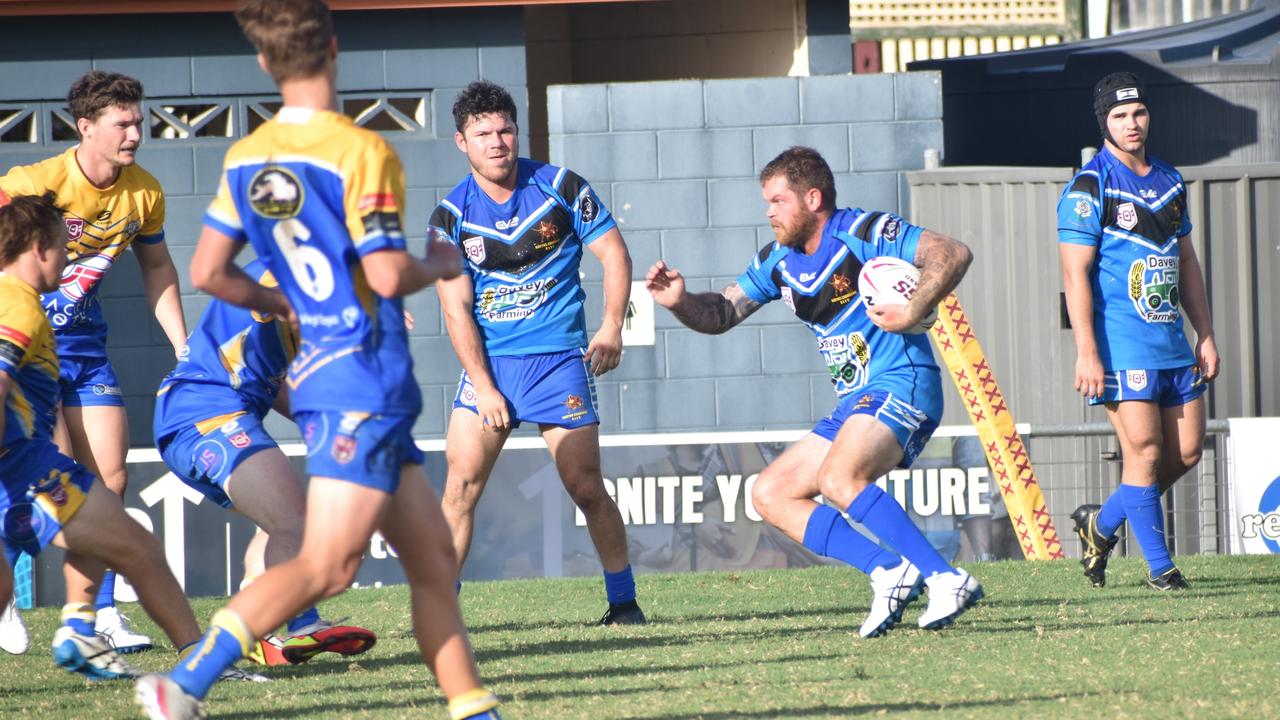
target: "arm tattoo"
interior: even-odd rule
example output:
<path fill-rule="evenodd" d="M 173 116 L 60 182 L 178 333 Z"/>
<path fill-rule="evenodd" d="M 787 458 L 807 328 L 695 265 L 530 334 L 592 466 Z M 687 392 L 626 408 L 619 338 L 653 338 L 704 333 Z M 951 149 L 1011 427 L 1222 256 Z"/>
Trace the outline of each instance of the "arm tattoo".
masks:
<path fill-rule="evenodd" d="M 711 292 L 686 295 L 684 301 L 672 309 L 673 314 L 685 325 L 699 332 L 711 334 L 721 334 L 740 323 L 757 310 L 761 304 L 747 297 L 739 285 L 735 282 L 719 293 Z"/>
<path fill-rule="evenodd" d="M 931 307 L 940 301 L 957 286 L 964 275 L 972 259 L 972 254 L 965 245 L 953 239 L 924 229 L 920 239 L 916 256 L 916 263 L 921 269 L 921 276 L 914 299 Z"/>

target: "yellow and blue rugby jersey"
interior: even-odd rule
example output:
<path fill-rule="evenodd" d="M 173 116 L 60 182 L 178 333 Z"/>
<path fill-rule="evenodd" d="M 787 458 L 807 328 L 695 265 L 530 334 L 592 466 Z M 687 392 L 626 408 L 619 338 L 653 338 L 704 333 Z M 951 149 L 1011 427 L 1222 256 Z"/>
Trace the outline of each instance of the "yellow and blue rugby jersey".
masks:
<path fill-rule="evenodd" d="M 10 275 L 0 274 L 0 367 L 13 381 L 5 405 L 5 427 L 2 441 L 5 449 L 11 448 L 14 443 L 36 437 L 51 438 L 56 418 L 56 407 L 59 395 L 59 366 L 54 334 L 47 318 L 42 311 L 39 294 L 27 283 Z"/>
<path fill-rule="evenodd" d="M 137 165 L 123 167 L 115 183 L 107 188 L 97 188 L 84 175 L 78 164 L 74 147 L 61 154 L 32 165 L 15 167 L 0 179 L 0 190 L 11 196 L 41 194 L 49 189 L 55 193 L 59 207 L 64 210 L 68 235 L 68 263 L 63 273 L 59 289 L 43 296 L 42 303 L 56 334 L 60 355 L 105 357 L 107 326 L 96 297 L 101 280 L 133 241 L 150 244 L 162 242 L 165 204 L 160 184 L 153 176 Z"/>
<path fill-rule="evenodd" d="M 205 216 L 205 225 L 236 240 L 250 242 L 272 272 L 299 317 L 302 339 L 287 378 L 295 411 L 357 411 L 414 414 L 421 410 L 421 395 L 413 375 L 401 299 L 380 297 L 370 290 L 359 261 L 364 255 L 381 250 L 406 248 L 402 227 L 404 172 L 392 147 L 376 133 L 358 127 L 347 117 L 331 112 L 287 107 L 229 150 L 219 192 Z"/>
<path fill-rule="evenodd" d="M 214 299 L 205 309 L 179 356 L 178 364 L 162 381 L 157 394 L 165 405 L 162 422 L 157 422 L 154 430 L 156 438 L 163 438 L 189 425 L 198 425 L 203 421 L 237 412 L 250 412 L 260 419 L 268 413 L 285 377 L 287 366 L 297 351 L 297 337 L 290 326 L 272 317 Z M 264 286 L 275 287 L 276 282 L 262 260 L 256 258 L 243 269 Z M 213 392 L 167 395 L 178 385 L 206 388 Z M 180 398 L 176 403 L 165 396 Z"/>

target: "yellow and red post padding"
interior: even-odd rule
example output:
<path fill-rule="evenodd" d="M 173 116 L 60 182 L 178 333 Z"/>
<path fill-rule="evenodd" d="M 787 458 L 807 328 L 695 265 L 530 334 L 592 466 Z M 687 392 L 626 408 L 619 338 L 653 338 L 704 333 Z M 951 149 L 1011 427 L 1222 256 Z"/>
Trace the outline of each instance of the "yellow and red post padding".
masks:
<path fill-rule="evenodd" d="M 938 306 L 939 313 L 930 333 L 958 390 L 977 432 L 993 474 L 993 480 L 999 488 L 1026 559 L 1055 559 L 1064 557 L 1060 539 L 1052 522 L 1031 462 L 1011 414 L 968 319 L 956 295 L 952 292 Z"/>

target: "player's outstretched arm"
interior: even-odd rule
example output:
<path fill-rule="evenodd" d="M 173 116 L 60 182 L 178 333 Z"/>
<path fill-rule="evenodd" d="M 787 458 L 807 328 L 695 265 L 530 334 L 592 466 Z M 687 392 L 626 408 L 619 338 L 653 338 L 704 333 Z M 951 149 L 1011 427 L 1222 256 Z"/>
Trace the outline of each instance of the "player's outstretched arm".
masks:
<path fill-rule="evenodd" d="M 1074 387 L 1084 397 L 1099 397 L 1104 389 L 1105 373 L 1097 346 L 1093 322 L 1093 298 L 1090 278 L 1097 253 L 1096 246 L 1067 243 L 1059 243 L 1064 282 L 1064 289 L 1068 315 L 1071 324 L 1077 352 Z"/>
<path fill-rule="evenodd" d="M 1179 282 L 1183 307 L 1197 335 L 1195 346 L 1195 357 L 1204 381 L 1211 381 L 1218 375 L 1220 368 L 1220 359 L 1216 345 L 1203 274 L 1198 257 L 1188 235 L 1179 240 L 1180 271 Z"/>
<path fill-rule="evenodd" d="M 477 410 L 483 427 L 501 431 L 510 427 L 510 419 L 506 401 L 497 387 L 490 373 L 482 336 L 473 314 L 474 296 L 474 285 L 469 274 L 463 274 L 436 284 L 447 331 L 456 354 L 469 378 L 477 396 Z"/>
<path fill-rule="evenodd" d="M 190 277 L 194 287 L 228 303 L 288 319 L 296 326 L 296 318 L 292 308 L 282 292 L 277 288 L 267 288 L 257 282 L 233 262 L 243 245 L 212 227 L 204 226 L 190 267 Z"/>
<path fill-rule="evenodd" d="M 711 334 L 721 334 L 736 326 L 760 308 L 761 304 L 748 297 L 737 282 L 728 285 L 720 293 L 712 292 L 691 294 L 686 292 L 684 278 L 679 271 L 666 265 L 663 261 L 658 261 L 649 270 L 646 277 L 646 287 L 657 303 L 667 308 L 686 326 L 699 332 Z"/>
<path fill-rule="evenodd" d="M 138 242 L 131 245 L 140 267 L 145 295 L 156 319 L 177 354 L 186 343 L 187 333 L 180 297 L 178 274 L 166 245 L 162 242 L 152 244 Z"/>
<path fill-rule="evenodd" d="M 586 245 L 601 261 L 604 271 L 604 315 L 601 326 L 588 345 L 586 356 L 590 362 L 592 374 L 599 376 L 617 367 L 622 357 L 622 327 L 630 297 L 632 262 L 629 253 L 620 233 L 616 227 Z"/>
<path fill-rule="evenodd" d="M 418 291 L 440 280 L 457 277 L 461 270 L 461 257 L 455 246 L 447 242 L 432 240 L 427 243 L 425 258 L 418 258 L 404 250 L 390 249 L 376 251 L 361 257 L 361 264 L 371 289 L 380 296 L 388 298 L 408 295 Z"/>

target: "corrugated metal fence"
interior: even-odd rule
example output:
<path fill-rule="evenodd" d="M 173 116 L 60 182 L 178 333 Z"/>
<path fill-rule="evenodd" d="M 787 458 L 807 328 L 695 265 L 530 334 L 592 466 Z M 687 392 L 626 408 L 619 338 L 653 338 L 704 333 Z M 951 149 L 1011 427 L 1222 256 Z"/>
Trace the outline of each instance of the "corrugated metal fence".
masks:
<path fill-rule="evenodd" d="M 1062 285 L 1056 237 L 1056 203 L 1073 170 L 1068 168 L 1018 168 L 970 167 L 908 172 L 912 221 L 963 240 L 974 250 L 976 259 L 959 293 L 1006 395 L 1012 400 L 1017 421 L 1053 425 L 1103 421 L 1102 411 L 1086 409 L 1071 388 L 1076 353 L 1060 299 Z M 1280 366 L 1280 254 L 1274 228 L 1280 226 L 1280 164 L 1182 167 L 1188 188 L 1193 240 L 1204 267 L 1216 338 L 1224 363 L 1221 376 L 1210 391 L 1210 418 L 1280 416 L 1280 390 L 1276 368 Z M 959 403 L 954 402 L 943 422 L 964 422 Z"/>

